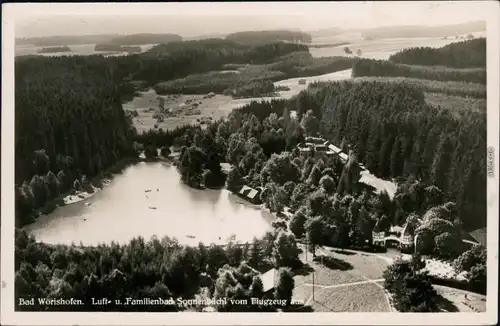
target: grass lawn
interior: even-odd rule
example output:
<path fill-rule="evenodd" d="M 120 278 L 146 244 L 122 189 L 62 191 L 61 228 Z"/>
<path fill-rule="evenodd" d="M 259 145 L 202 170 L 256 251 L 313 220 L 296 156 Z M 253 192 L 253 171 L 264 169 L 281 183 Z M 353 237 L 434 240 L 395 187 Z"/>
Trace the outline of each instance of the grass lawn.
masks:
<path fill-rule="evenodd" d="M 359 253 L 333 251 L 333 249 L 317 249 L 317 259 L 313 262 L 312 253 L 307 253 L 307 259 L 304 251 L 300 255 L 301 260 L 309 266 L 304 268 L 305 272 L 295 276 L 295 286 L 293 298 L 307 303 L 312 296 L 313 271 L 314 269 L 315 301 L 309 301 L 309 305 L 313 307 L 314 311 L 327 312 L 335 311 L 352 312 L 388 312 L 389 308 L 383 289 L 368 281 L 382 278 L 382 274 L 388 264 L 386 261 L 374 255 Z"/>
<path fill-rule="evenodd" d="M 333 252 L 328 250 L 324 250 L 328 253 L 331 253 L 335 257 L 351 264 L 356 272 L 361 274 L 370 279 L 378 279 L 383 278 L 383 273 L 388 266 L 388 262 L 381 258 L 371 255 L 362 253 L 358 253 L 354 254 L 346 252 L 342 253 L 343 252 L 337 250 Z"/>
<path fill-rule="evenodd" d="M 368 283 L 366 284 L 362 284 L 346 286 L 347 287 L 318 289 L 315 293 L 315 299 L 310 303 L 315 312 L 390 312 L 389 307 L 383 290 L 374 284 Z"/>
<path fill-rule="evenodd" d="M 438 293 L 444 298 L 447 303 L 444 309 L 450 312 L 458 311 L 461 312 L 486 312 L 486 296 L 457 289 L 442 286 L 434 285 L 434 287 Z M 467 299 L 465 299 L 465 294 L 467 294 Z"/>
<path fill-rule="evenodd" d="M 296 284 L 296 288 L 295 286 L 292 297 L 294 300 L 306 302 L 311 296 L 312 294 L 312 286 L 304 286 L 306 285 L 297 286 L 297 282 Z M 315 291 L 319 291 L 321 289 L 317 288 L 316 287 Z"/>
<path fill-rule="evenodd" d="M 300 253 L 300 259 L 314 269 L 314 283 L 318 285 L 323 285 L 325 286 L 341 284 L 357 282 L 367 280 L 355 270 L 351 268 L 347 270 L 335 269 L 330 268 L 323 266 L 318 262 L 312 262 L 312 253 L 307 253 L 308 259 L 306 262 L 305 256 L 305 252 Z M 312 283 L 313 276 L 311 272 L 306 275 L 299 275 L 295 276 L 295 285 L 298 286 L 305 283 Z"/>

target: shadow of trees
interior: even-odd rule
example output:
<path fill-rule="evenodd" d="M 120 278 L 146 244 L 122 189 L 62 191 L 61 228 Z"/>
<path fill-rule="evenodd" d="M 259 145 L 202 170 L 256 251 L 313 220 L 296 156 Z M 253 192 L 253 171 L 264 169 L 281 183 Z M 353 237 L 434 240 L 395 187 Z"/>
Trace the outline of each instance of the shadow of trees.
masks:
<path fill-rule="evenodd" d="M 309 264 L 305 263 L 305 264 L 303 263 L 302 265 L 298 267 L 293 270 L 295 275 L 299 275 L 304 276 L 308 275 L 314 271 L 314 270 Z"/>
<path fill-rule="evenodd" d="M 436 299 L 438 307 L 448 312 L 459 312 L 459 310 L 452 301 L 449 300 L 440 295 L 438 295 Z"/>
<path fill-rule="evenodd" d="M 331 251 L 337 254 L 350 256 L 353 255 L 357 255 L 357 253 L 345 251 L 340 250 L 336 249 L 332 249 Z"/>
<path fill-rule="evenodd" d="M 315 262 L 320 264 L 330 269 L 339 270 L 344 271 L 353 269 L 353 267 L 350 263 L 340 259 L 330 256 L 320 255 L 318 256 L 317 256 L 313 259 Z"/>

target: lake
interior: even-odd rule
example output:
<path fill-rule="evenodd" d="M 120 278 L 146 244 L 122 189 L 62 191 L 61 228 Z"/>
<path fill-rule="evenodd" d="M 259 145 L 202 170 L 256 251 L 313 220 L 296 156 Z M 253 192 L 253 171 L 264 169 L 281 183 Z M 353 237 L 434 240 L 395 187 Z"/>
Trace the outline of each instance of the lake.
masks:
<path fill-rule="evenodd" d="M 225 190 L 199 190 L 191 188 L 182 183 L 176 168 L 165 163 L 147 163 L 143 162 L 127 168 L 107 186 L 90 198 L 77 203 L 57 208 L 53 213 L 39 217 L 36 222 L 25 227 L 26 232 L 34 235 L 38 241 L 53 243 L 94 245 L 114 241 L 120 243 L 126 243 L 134 237 L 141 236 L 148 240 L 155 234 L 158 238 L 165 236 L 174 237 L 182 244 L 195 245 L 199 242 L 207 243 L 223 243 L 234 234 L 237 241 L 245 242 L 261 236 L 270 229 L 274 216 L 256 206 L 245 204 L 242 199 Z"/>

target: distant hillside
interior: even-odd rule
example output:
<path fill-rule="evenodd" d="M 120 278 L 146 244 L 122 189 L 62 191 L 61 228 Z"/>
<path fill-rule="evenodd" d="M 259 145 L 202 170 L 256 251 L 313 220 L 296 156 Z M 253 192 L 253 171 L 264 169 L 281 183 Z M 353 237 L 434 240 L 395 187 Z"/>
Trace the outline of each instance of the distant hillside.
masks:
<path fill-rule="evenodd" d="M 266 31 L 249 31 L 233 33 L 226 36 L 226 40 L 229 40 L 242 43 L 249 44 L 258 44 L 276 42 L 284 41 L 287 42 L 297 42 L 310 43 L 312 39 L 311 34 L 299 31 L 283 30 L 268 30 Z"/>
<path fill-rule="evenodd" d="M 174 34 L 153 34 L 144 33 L 140 34 L 137 34 L 121 36 L 113 38 L 108 44 L 125 45 L 134 45 L 155 44 L 161 44 L 173 42 L 180 42 L 184 39 L 180 35 Z"/>
<path fill-rule="evenodd" d="M 209 34 L 192 36 L 188 37 L 184 37 L 183 39 L 187 41 L 201 40 L 208 39 L 212 39 L 216 38 L 221 39 L 225 38 L 228 34 L 226 33 L 217 33 L 215 34 Z"/>
<path fill-rule="evenodd" d="M 159 44 L 143 54 L 145 56 L 179 57 L 179 60 L 187 60 L 187 57 L 199 58 L 199 61 L 205 61 L 210 58 L 222 64 L 233 63 L 267 63 L 280 56 L 299 51 L 308 51 L 308 46 L 303 44 L 295 44 L 282 42 L 280 43 L 254 44 L 243 44 L 235 41 L 224 39 L 206 39 L 180 42 L 174 42 L 167 44 Z"/>
<path fill-rule="evenodd" d="M 144 53 L 147 57 L 148 55 L 163 56 L 171 55 L 175 53 L 186 51 L 217 51 L 221 49 L 226 49 L 226 51 L 241 50 L 247 48 L 247 46 L 232 41 L 219 38 L 208 38 L 210 39 L 192 40 L 180 42 L 174 42 L 167 44 L 160 44 L 151 48 L 151 49 Z"/>
<path fill-rule="evenodd" d="M 363 38 L 368 39 L 401 38 L 424 37 L 442 37 L 459 35 L 468 33 L 486 31 L 486 25 L 485 21 L 475 21 L 473 22 L 453 25 L 437 26 L 398 26 L 382 27 L 365 30 L 362 33 Z"/>
<path fill-rule="evenodd" d="M 76 45 L 86 44 L 103 43 L 107 43 L 119 35 L 81 35 L 77 36 L 54 36 L 42 37 L 20 38 L 16 39 L 16 45 L 24 45 L 47 46 L 53 46 Z"/>
<path fill-rule="evenodd" d="M 450 44 L 440 48 L 423 47 L 406 49 L 396 53 L 389 58 L 389 60 L 395 63 L 421 65 L 439 65 L 457 68 L 486 67 L 486 38 L 480 38 Z"/>
<path fill-rule="evenodd" d="M 307 44 L 279 43 L 256 45 L 245 44 L 223 39 L 204 39 L 206 40 L 175 42 L 158 45 L 143 53 L 137 55 L 120 58 L 120 63 L 128 69 L 131 79 L 146 81 L 151 84 L 172 79 L 181 78 L 189 75 L 224 69 L 224 65 L 231 64 L 264 64 L 272 62 L 281 56 L 300 51 L 308 51 Z"/>
<path fill-rule="evenodd" d="M 116 34 L 94 35 L 62 36 L 35 37 L 27 38 L 20 38 L 16 39 L 16 45 L 54 46 L 72 45 L 91 44 L 105 44 L 128 45 L 132 45 L 155 44 L 173 42 L 178 42 L 183 40 L 181 36 L 174 34 L 159 34 L 141 33 L 143 34 L 123 35 Z"/>

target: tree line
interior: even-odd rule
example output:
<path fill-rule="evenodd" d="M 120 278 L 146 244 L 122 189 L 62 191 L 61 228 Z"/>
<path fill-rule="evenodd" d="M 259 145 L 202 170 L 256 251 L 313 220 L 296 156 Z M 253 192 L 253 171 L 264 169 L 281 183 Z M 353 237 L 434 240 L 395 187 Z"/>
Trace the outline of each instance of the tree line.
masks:
<path fill-rule="evenodd" d="M 153 237 L 148 241 L 139 236 L 124 244 L 114 243 L 96 246 L 70 245 L 51 245 L 37 242 L 23 231 L 15 230 L 15 282 L 16 310 L 27 311 L 142 311 L 146 312 L 201 311 L 206 307 L 199 305 L 184 306 L 178 305 L 146 304 L 142 305 L 124 304 L 128 298 L 137 299 L 209 299 L 227 298 L 228 304 L 215 307 L 220 311 L 272 311 L 289 308 L 294 284 L 292 268 L 296 268 L 299 250 L 292 235 L 281 233 L 269 232 L 261 239 L 254 238 L 250 243 L 240 244 L 230 242 L 225 246 L 213 244 L 208 246 L 201 243 L 197 246 L 183 246 L 168 237 L 160 239 Z M 82 300 L 83 305 L 40 305 L 37 300 L 33 306 L 19 305 L 19 298 L 34 298 Z M 232 305 L 229 299 L 253 298 L 284 299 L 285 306 L 241 305 Z M 259 274 L 272 268 L 277 270 L 277 283 L 271 293 L 264 293 L 263 284 Z M 101 306 L 92 304 L 92 299 L 111 298 L 111 304 Z"/>
<path fill-rule="evenodd" d="M 74 181 L 93 177 L 131 153 L 131 136 L 134 132 L 121 106 L 120 94 L 113 69 L 105 65 L 102 57 L 55 57 L 51 58 L 35 58 L 15 61 L 15 99 L 16 103 L 15 118 L 15 154 L 16 206 L 20 216 L 29 216 L 33 210 L 42 207 L 49 201 L 70 189 Z"/>
<path fill-rule="evenodd" d="M 486 68 L 467 68 L 463 69 L 451 68 L 442 66 L 438 67 L 430 67 L 402 64 L 384 60 L 364 59 L 358 59 L 353 65 L 353 77 L 373 76 L 382 77 L 402 77 L 441 81 L 455 81 L 467 83 L 476 83 L 486 85 Z M 466 89 L 467 84 L 463 85 Z"/>
<path fill-rule="evenodd" d="M 372 81 L 392 83 L 404 83 L 410 86 L 421 89 L 424 93 L 437 93 L 464 98 L 478 99 L 480 101 L 486 99 L 487 86 L 483 84 L 454 81 L 440 81 L 416 78 L 400 77 L 372 77 L 358 77 L 354 78 L 354 81 Z M 317 82 L 310 85 L 313 87 L 324 84 L 326 82 Z"/>
<path fill-rule="evenodd" d="M 394 63 L 427 66 L 444 66 L 456 68 L 486 67 L 486 38 L 475 39 L 452 43 L 440 48 L 422 47 L 410 48 L 402 50 L 390 56 L 388 60 Z"/>

